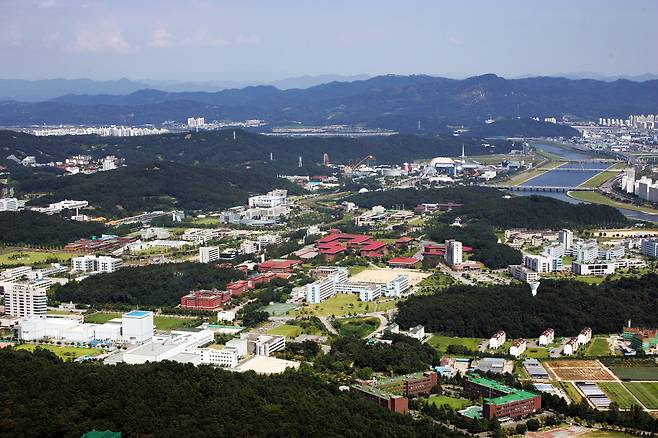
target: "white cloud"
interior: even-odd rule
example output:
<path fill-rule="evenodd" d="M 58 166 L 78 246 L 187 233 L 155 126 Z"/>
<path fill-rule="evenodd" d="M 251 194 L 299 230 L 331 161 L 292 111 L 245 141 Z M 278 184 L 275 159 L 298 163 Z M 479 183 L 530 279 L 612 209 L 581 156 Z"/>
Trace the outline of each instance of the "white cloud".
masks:
<path fill-rule="evenodd" d="M 174 38 L 172 34 L 165 28 L 156 28 L 152 33 L 151 40 L 148 45 L 152 47 L 159 48 L 166 48 L 174 46 Z"/>
<path fill-rule="evenodd" d="M 91 31 L 87 29 L 82 29 L 77 32 L 73 44 L 69 45 L 67 50 L 74 52 L 103 52 L 107 51 L 124 52 L 131 50 L 130 44 L 124 38 L 119 30 L 101 30 Z"/>
<path fill-rule="evenodd" d="M 448 43 L 455 45 L 457 45 L 462 44 L 462 40 L 459 38 L 453 35 L 447 38 Z"/>
<path fill-rule="evenodd" d="M 41 9 L 47 8 L 51 8 L 56 6 L 56 4 L 55 0 L 46 0 L 42 2 L 41 2 L 38 7 Z"/>

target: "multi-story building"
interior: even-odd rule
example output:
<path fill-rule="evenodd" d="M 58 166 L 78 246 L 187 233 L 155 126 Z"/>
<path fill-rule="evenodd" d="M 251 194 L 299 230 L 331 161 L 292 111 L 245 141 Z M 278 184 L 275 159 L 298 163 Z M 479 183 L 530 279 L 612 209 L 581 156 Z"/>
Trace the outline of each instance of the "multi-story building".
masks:
<path fill-rule="evenodd" d="M 255 333 L 248 333 L 242 337 L 247 340 L 247 349 L 249 353 L 261 356 L 269 356 L 274 352 L 285 348 L 285 336 L 277 336 L 263 335 Z"/>
<path fill-rule="evenodd" d="M 496 349 L 500 347 L 505 343 L 506 339 L 506 332 L 501 330 L 497 332 L 490 338 L 489 343 L 489 348 L 492 349 Z"/>
<path fill-rule="evenodd" d="M 482 412 L 484 418 L 488 419 L 508 417 L 514 419 L 532 414 L 541 410 L 541 396 L 528 391 L 522 390 L 504 385 L 496 381 L 476 376 L 467 376 L 463 381 L 464 391 L 472 397 L 475 398 L 483 397 Z"/>
<path fill-rule="evenodd" d="M 210 263 L 219 260 L 221 252 L 220 253 L 219 247 L 213 246 L 208 247 L 199 247 L 199 259 L 200 263 Z"/>
<path fill-rule="evenodd" d="M 181 298 L 180 303 L 181 308 L 186 309 L 212 311 L 217 311 L 221 309 L 226 302 L 230 301 L 232 294 L 227 291 L 220 291 L 216 289 L 211 290 L 201 290 L 193 291 Z"/>
<path fill-rule="evenodd" d="M 508 273 L 514 278 L 526 282 L 530 283 L 534 282 L 539 281 L 539 274 L 536 272 L 527 268 L 522 265 L 508 265 Z"/>
<path fill-rule="evenodd" d="M 572 273 L 579 275 L 607 275 L 611 274 L 615 272 L 616 266 L 614 262 L 604 262 L 586 263 L 575 261 L 571 264 L 572 268 Z"/>
<path fill-rule="evenodd" d="M 521 338 L 514 341 L 509 351 L 510 355 L 517 357 L 520 357 L 526 349 L 527 347 L 527 342 L 526 340 Z"/>
<path fill-rule="evenodd" d="M 559 233 L 559 242 L 562 247 L 567 251 L 571 249 L 573 242 L 573 232 L 570 230 L 566 229 L 562 229 Z"/>
<path fill-rule="evenodd" d="M 91 255 L 87 256 L 76 257 L 72 259 L 72 269 L 77 272 L 88 273 L 107 273 L 114 272 L 123 266 L 123 261 L 118 258 L 114 258 L 107 256 L 100 256 Z"/>
<path fill-rule="evenodd" d="M 238 351 L 235 349 L 226 347 L 222 349 L 208 348 L 199 349 L 201 357 L 201 363 L 215 365 L 228 368 L 233 368 L 237 367 L 239 359 Z"/>
<path fill-rule="evenodd" d="M 363 395 L 368 399 L 376 403 L 380 406 L 390 411 L 405 414 L 408 412 L 408 399 L 405 397 L 393 394 L 368 385 L 352 385 L 352 389 Z"/>
<path fill-rule="evenodd" d="M 195 228 L 190 228 L 185 230 L 181 236 L 181 240 L 185 241 L 198 243 L 202 244 L 212 240 L 216 240 L 222 237 L 222 229 Z"/>
<path fill-rule="evenodd" d="M 149 340 L 153 337 L 154 327 L 154 316 L 152 311 L 135 310 L 122 315 L 122 333 L 124 341 L 131 343 L 141 343 Z"/>
<path fill-rule="evenodd" d="M 17 211 L 18 209 L 18 200 L 15 198 L 1 198 L 0 201 L 0 211 Z"/>
<path fill-rule="evenodd" d="M 461 242 L 454 240 L 445 240 L 445 259 L 447 264 L 451 266 L 455 266 L 463 264 L 463 247 Z"/>
<path fill-rule="evenodd" d="M 590 327 L 586 327 L 582 329 L 577 338 L 579 345 L 584 345 L 591 341 L 592 335 L 592 330 Z"/>
<path fill-rule="evenodd" d="M 642 239 L 641 244 L 641 253 L 645 256 L 654 258 L 658 258 L 658 238 L 652 238 L 648 239 Z"/>
<path fill-rule="evenodd" d="M 406 397 L 420 395 L 429 395 L 438 382 L 438 376 L 436 372 L 432 371 L 420 372 L 380 380 L 376 385 L 377 388 L 391 393 L 404 395 Z"/>
<path fill-rule="evenodd" d="M 625 255 L 625 247 L 622 245 L 616 245 L 616 246 L 605 248 L 599 248 L 598 259 L 603 260 L 617 260 L 623 258 Z"/>
<path fill-rule="evenodd" d="M 47 298 L 46 293 L 47 287 L 44 282 L 17 282 L 15 283 L 7 283 L 3 286 L 4 290 L 5 304 L 5 313 L 11 316 L 21 317 L 40 316 L 46 316 L 47 312 Z"/>
<path fill-rule="evenodd" d="M 263 208 L 271 208 L 286 205 L 287 203 L 287 190 L 278 189 L 267 193 L 266 195 L 262 195 L 254 196 L 249 198 L 248 203 L 250 208 L 258 207 Z"/>
<path fill-rule="evenodd" d="M 306 301 L 309 303 L 317 304 L 331 297 L 336 294 L 336 284 L 333 278 L 327 276 L 327 278 L 310 283 L 306 285 Z"/>
<path fill-rule="evenodd" d="M 554 340 L 554 329 L 550 328 L 549 328 L 542 332 L 542 333 L 539 338 L 538 343 L 541 346 L 547 346 L 553 342 Z"/>
<path fill-rule="evenodd" d="M 573 354 L 578 350 L 579 346 L 578 339 L 577 337 L 572 337 L 574 338 L 571 338 L 564 344 L 562 354 L 568 356 Z"/>
<path fill-rule="evenodd" d="M 382 292 L 384 296 L 391 297 L 397 297 L 405 291 L 410 287 L 409 276 L 405 275 L 398 275 L 383 286 L 382 287 Z"/>
<path fill-rule="evenodd" d="M 589 241 L 587 242 L 583 242 L 578 245 L 575 250 L 574 253 L 578 262 L 587 263 L 597 260 L 599 253 L 598 243 L 595 241 Z"/>

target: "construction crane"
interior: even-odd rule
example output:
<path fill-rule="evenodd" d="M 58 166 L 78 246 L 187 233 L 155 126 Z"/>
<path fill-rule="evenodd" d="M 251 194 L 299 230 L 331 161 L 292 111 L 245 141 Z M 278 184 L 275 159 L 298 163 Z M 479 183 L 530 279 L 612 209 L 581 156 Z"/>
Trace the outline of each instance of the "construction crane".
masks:
<path fill-rule="evenodd" d="M 344 171 L 347 174 L 352 174 L 359 167 L 365 162 L 368 160 L 375 159 L 375 157 L 371 155 L 369 155 L 355 162 L 353 162 L 345 166 Z"/>

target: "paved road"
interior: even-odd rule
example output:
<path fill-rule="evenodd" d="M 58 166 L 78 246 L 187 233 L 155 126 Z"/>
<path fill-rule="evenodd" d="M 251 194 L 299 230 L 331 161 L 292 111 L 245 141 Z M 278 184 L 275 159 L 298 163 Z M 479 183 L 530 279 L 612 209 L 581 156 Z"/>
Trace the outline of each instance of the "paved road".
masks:
<path fill-rule="evenodd" d="M 380 324 L 378 328 L 374 331 L 368 335 L 367 334 L 366 339 L 370 338 L 374 336 L 378 333 L 383 332 L 386 327 L 388 324 L 388 319 L 380 312 L 375 312 L 371 313 L 365 314 L 370 317 L 376 317 L 380 320 Z"/>
<path fill-rule="evenodd" d="M 323 316 L 318 317 L 328 331 L 333 334 L 338 334 L 337 330 L 334 328 L 330 322 L 327 317 Z"/>

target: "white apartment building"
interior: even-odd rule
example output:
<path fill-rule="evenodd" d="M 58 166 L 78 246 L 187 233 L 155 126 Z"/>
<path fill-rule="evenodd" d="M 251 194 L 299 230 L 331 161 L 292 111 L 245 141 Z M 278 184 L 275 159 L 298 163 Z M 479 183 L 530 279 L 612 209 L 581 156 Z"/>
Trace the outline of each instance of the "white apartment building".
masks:
<path fill-rule="evenodd" d="M 116 157 L 114 156 L 106 156 L 102 161 L 102 171 L 108 171 L 113 170 L 117 168 L 116 163 Z"/>
<path fill-rule="evenodd" d="M 575 353 L 578 349 L 579 345 L 577 337 L 573 337 L 575 338 L 570 338 L 564 345 L 562 354 L 565 355 L 569 356 Z"/>
<path fill-rule="evenodd" d="M 553 342 L 554 340 L 554 329 L 550 328 L 548 328 L 541 334 L 538 340 L 538 344 L 541 346 L 547 346 Z"/>
<path fill-rule="evenodd" d="M 4 286 L 5 313 L 11 316 L 19 317 L 40 316 L 45 316 L 47 313 L 47 298 L 46 293 L 47 287 L 52 282 L 30 282 L 28 283 L 5 283 Z"/>
<path fill-rule="evenodd" d="M 416 339 L 420 341 L 424 339 L 425 335 L 425 331 L 424 326 L 420 325 L 416 325 L 418 326 L 411 327 L 407 333 L 408 336 Z"/>
<path fill-rule="evenodd" d="M 1 198 L 0 201 L 0 211 L 17 211 L 18 209 L 18 202 L 17 198 Z"/>
<path fill-rule="evenodd" d="M 200 263 L 210 263 L 216 261 L 220 259 L 220 252 L 219 247 L 213 246 L 209 247 L 199 247 L 199 259 Z"/>
<path fill-rule="evenodd" d="M 445 245 L 446 249 L 445 256 L 446 263 L 451 266 L 460 265 L 463 263 L 463 247 L 461 242 L 454 240 L 446 240 Z"/>
<path fill-rule="evenodd" d="M 527 347 L 527 341 L 524 339 L 516 339 L 510 348 L 510 352 L 509 350 L 510 355 L 517 357 L 517 358 L 521 356 L 526 349 Z"/>
<path fill-rule="evenodd" d="M 241 253 L 246 254 L 253 254 L 257 253 L 261 251 L 261 246 L 259 242 L 251 240 L 246 240 L 242 242 L 241 243 L 239 249 Z"/>
<path fill-rule="evenodd" d="M 187 120 L 187 126 L 192 128 L 199 127 L 203 127 L 205 124 L 205 118 L 203 117 L 199 117 L 197 118 L 193 117 L 189 117 Z"/>
<path fill-rule="evenodd" d="M 497 332 L 490 338 L 489 343 L 489 348 L 492 349 L 496 349 L 500 347 L 505 343 L 506 339 L 506 332 L 501 330 Z"/>
<path fill-rule="evenodd" d="M 107 273 L 114 272 L 123 266 L 123 261 L 120 259 L 107 256 L 98 256 L 90 255 L 86 256 L 76 257 L 72 259 L 72 269 L 77 272 L 86 273 Z"/>
<path fill-rule="evenodd" d="M 278 189 L 267 193 L 266 195 L 261 195 L 250 197 L 248 201 L 249 208 L 256 208 L 254 207 L 265 208 L 272 208 L 285 205 L 287 204 L 287 190 Z"/>
<path fill-rule="evenodd" d="M 591 341 L 592 335 L 592 331 L 590 327 L 586 327 L 582 329 L 577 338 L 578 340 L 579 345 L 584 345 Z"/>
<path fill-rule="evenodd" d="M 572 273 L 576 275 L 599 275 L 599 276 L 611 274 L 615 272 L 616 266 L 614 262 L 605 262 L 585 263 L 574 261 L 571 266 L 572 266 Z"/>

